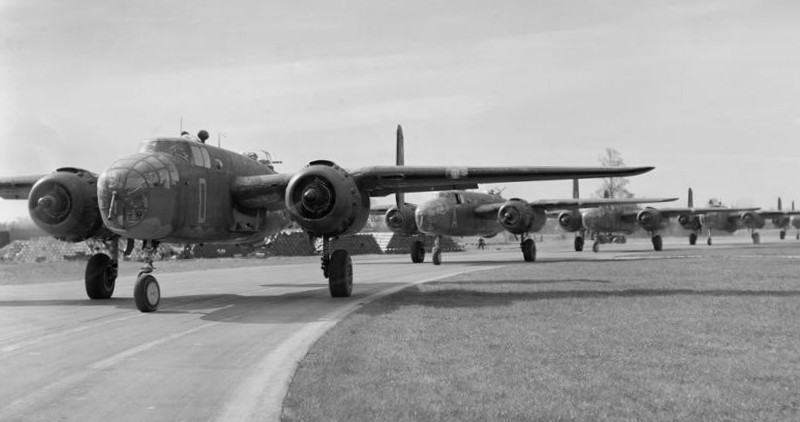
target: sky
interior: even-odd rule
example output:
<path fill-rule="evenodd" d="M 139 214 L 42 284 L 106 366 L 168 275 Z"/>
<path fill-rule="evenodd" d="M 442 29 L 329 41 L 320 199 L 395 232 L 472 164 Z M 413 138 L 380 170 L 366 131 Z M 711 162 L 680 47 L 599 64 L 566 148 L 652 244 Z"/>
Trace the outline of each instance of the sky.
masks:
<path fill-rule="evenodd" d="M 677 197 L 685 204 L 687 187 L 693 187 L 696 202 L 719 197 L 725 204 L 774 208 L 778 196 L 800 201 L 797 173 L 800 113 L 800 3 L 793 1 L 626 0 L 422 1 L 204 1 L 0 0 L 0 177 L 46 173 L 61 167 L 80 167 L 99 173 L 117 158 L 134 153 L 143 139 L 179 134 L 180 128 L 210 131 L 211 142 L 236 151 L 267 150 L 279 161 L 278 171 L 293 172 L 315 159 L 330 159 L 346 168 L 393 164 L 395 126 L 403 124 L 407 165 L 594 166 L 607 147 L 619 150 L 626 164 L 656 166 L 655 171 L 630 179 L 629 189 L 639 197 Z M 570 181 L 485 185 L 481 188 L 503 187 L 505 196 L 532 199 L 569 197 Z M 581 183 L 583 196 L 590 196 L 601 184 L 591 179 Z M 410 200 L 423 200 L 432 194 L 415 194 Z M 12 205 L 0 199 L 0 214 Z"/>

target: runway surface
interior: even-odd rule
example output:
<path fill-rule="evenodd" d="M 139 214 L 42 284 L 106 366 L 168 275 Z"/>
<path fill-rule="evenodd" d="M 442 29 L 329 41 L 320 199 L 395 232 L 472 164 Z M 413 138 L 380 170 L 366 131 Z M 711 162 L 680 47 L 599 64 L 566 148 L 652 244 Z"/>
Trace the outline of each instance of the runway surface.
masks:
<path fill-rule="evenodd" d="M 35 283 L 0 286 L 0 408 L 0 421 L 105 420 L 125 421 L 154 420 L 276 420 L 280 414 L 280 406 L 296 364 L 324 331 L 365 302 L 410 285 L 463 273 L 520 264 L 521 253 L 513 245 L 504 250 L 444 254 L 444 265 L 411 264 L 407 255 L 354 257 L 355 284 L 353 297 L 345 299 L 331 299 L 317 259 L 311 258 L 303 263 L 258 266 L 179 273 L 157 274 L 163 291 L 160 311 L 144 315 L 136 310 L 132 299 L 133 275 L 124 275 L 118 280 L 114 299 L 107 301 L 86 300 L 82 281 L 59 283 Z M 571 241 L 540 246 L 539 260 L 645 259 L 687 256 L 677 245 L 672 253 L 652 253 L 648 240 L 610 246 L 600 254 L 570 252 Z M 691 253 L 703 253 L 711 249 L 693 248 Z"/>

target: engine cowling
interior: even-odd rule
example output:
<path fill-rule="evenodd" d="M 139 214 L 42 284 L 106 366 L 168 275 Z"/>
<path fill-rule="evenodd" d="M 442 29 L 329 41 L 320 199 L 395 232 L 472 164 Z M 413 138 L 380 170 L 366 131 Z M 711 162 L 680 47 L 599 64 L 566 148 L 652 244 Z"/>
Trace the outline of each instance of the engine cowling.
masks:
<path fill-rule="evenodd" d="M 97 194 L 97 175 L 86 170 L 71 168 L 60 168 L 55 172 L 41 178 L 33 186 L 28 197 L 28 207 L 31 218 L 37 226 L 57 239 L 73 242 L 79 242 L 89 238 L 111 236 L 112 234 L 103 224 L 98 205 Z"/>
<path fill-rule="evenodd" d="M 663 228 L 662 223 L 663 218 L 661 214 L 658 210 L 652 209 L 646 209 L 639 212 L 637 216 L 637 220 L 640 226 L 645 230 L 649 231 L 653 231 L 658 230 Z"/>
<path fill-rule="evenodd" d="M 755 212 L 747 212 L 742 215 L 741 219 L 744 226 L 748 228 L 755 229 L 762 229 L 765 225 L 765 220 L 762 216 Z"/>
<path fill-rule="evenodd" d="M 565 211 L 559 214 L 558 218 L 558 222 L 561 227 L 566 231 L 570 232 L 574 232 L 580 230 L 582 226 L 582 214 L 577 210 L 572 211 Z"/>
<path fill-rule="evenodd" d="M 702 224 L 700 216 L 683 214 L 678 216 L 677 220 L 683 229 L 696 231 L 702 229 Z"/>
<path fill-rule="evenodd" d="M 287 185 L 285 199 L 290 218 L 313 236 L 335 236 L 356 233 L 365 225 L 369 215 L 369 195 L 359 190 L 353 178 L 346 170 L 331 162 L 322 160 L 312 162 L 294 175 Z"/>
<path fill-rule="evenodd" d="M 509 200 L 502 205 L 498 212 L 498 219 L 501 225 L 508 231 L 513 234 L 520 234 L 539 231 L 544 225 L 546 221 L 546 214 L 544 209 L 535 207 L 530 207 L 526 201 L 514 198 Z"/>
<path fill-rule="evenodd" d="M 387 226 L 392 232 L 404 235 L 414 235 L 420 233 L 415 221 L 415 216 L 416 206 L 405 204 L 401 207 L 394 206 L 387 211 L 385 215 L 385 221 Z"/>

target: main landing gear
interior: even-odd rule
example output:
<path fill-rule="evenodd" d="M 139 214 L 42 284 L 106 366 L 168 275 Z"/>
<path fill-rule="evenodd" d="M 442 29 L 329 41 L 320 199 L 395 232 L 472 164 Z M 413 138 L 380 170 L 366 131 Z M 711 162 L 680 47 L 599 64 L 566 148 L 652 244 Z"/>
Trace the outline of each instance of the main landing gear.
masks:
<path fill-rule="evenodd" d="M 334 251 L 330 254 L 330 237 L 323 237 L 323 248 L 321 260 L 321 266 L 324 275 L 329 281 L 329 289 L 332 297 L 350 297 L 352 293 L 353 281 L 352 261 L 349 254 L 346 250 L 340 249 Z"/>
<path fill-rule="evenodd" d="M 85 287 L 87 295 L 90 299 L 109 299 L 113 294 L 118 271 L 119 252 L 118 237 L 102 241 L 105 247 L 112 256 L 102 253 L 95 253 L 89 260 L 86 266 L 85 275 Z"/>
<path fill-rule="evenodd" d="M 698 239 L 698 233 L 694 232 L 693 232 L 689 234 L 689 244 L 692 245 L 696 245 L 696 243 Z"/>
<path fill-rule="evenodd" d="M 655 251 L 662 251 L 663 247 L 663 241 L 661 236 L 657 234 L 652 234 L 651 240 Z"/>
<path fill-rule="evenodd" d="M 760 244 L 760 233 L 756 232 L 757 231 L 752 231 L 751 234 L 751 239 L 752 237 L 753 244 Z"/>
<path fill-rule="evenodd" d="M 585 242 L 584 238 L 584 234 L 577 234 L 574 240 L 574 248 L 576 252 L 580 252 L 583 251 Z"/>
<path fill-rule="evenodd" d="M 424 241 L 419 239 L 413 239 L 411 244 L 410 253 L 411 259 L 413 263 L 420 263 L 424 262 L 425 255 L 426 251 L 425 250 Z"/>
<path fill-rule="evenodd" d="M 780 240 L 784 240 L 786 238 L 786 234 L 787 234 L 786 230 L 782 230 L 779 232 L 779 236 Z"/>
<path fill-rule="evenodd" d="M 535 241 L 527 236 L 525 233 L 521 237 L 520 246 L 523 256 L 525 262 L 534 262 L 536 258 L 536 248 Z"/>

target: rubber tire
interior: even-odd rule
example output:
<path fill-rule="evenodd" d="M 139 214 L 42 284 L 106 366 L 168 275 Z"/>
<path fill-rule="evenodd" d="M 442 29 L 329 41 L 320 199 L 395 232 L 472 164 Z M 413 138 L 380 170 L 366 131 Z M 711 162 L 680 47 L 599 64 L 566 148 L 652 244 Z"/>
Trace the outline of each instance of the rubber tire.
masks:
<path fill-rule="evenodd" d="M 592 251 L 595 253 L 599 252 L 599 248 L 600 242 L 597 240 L 595 240 L 592 246 Z"/>
<path fill-rule="evenodd" d="M 689 244 L 692 245 L 696 245 L 696 244 L 698 237 L 696 233 L 691 233 L 689 236 Z"/>
<path fill-rule="evenodd" d="M 535 262 L 536 258 L 536 247 L 535 242 L 531 239 L 527 239 L 522 243 L 521 247 L 523 255 L 524 262 Z"/>
<path fill-rule="evenodd" d="M 88 297 L 93 300 L 102 299 L 109 299 L 113 294 L 115 287 L 115 283 L 116 275 L 111 266 L 113 262 L 109 256 L 105 254 L 94 254 L 87 263 L 85 274 L 85 288 Z"/>
<path fill-rule="evenodd" d="M 150 274 L 140 274 L 137 279 L 134 288 L 134 297 L 137 309 L 143 312 L 151 312 L 156 311 L 160 303 L 160 287 L 155 277 Z"/>
<path fill-rule="evenodd" d="M 712 239 L 710 236 L 707 240 L 707 245 L 711 246 L 713 242 L 712 243 Z"/>
<path fill-rule="evenodd" d="M 580 236 L 576 237 L 575 236 L 574 244 L 574 248 L 576 252 L 580 252 L 583 251 L 585 242 L 584 238 Z"/>
<path fill-rule="evenodd" d="M 424 262 L 425 254 L 424 242 L 417 240 L 412 243 L 411 248 L 411 259 L 413 263 L 420 263 Z"/>
<path fill-rule="evenodd" d="M 787 231 L 784 230 L 780 231 L 779 236 L 780 240 L 784 240 L 786 236 L 786 232 Z"/>
<path fill-rule="evenodd" d="M 349 254 L 346 250 L 339 249 L 334 251 L 331 257 L 329 265 L 329 289 L 332 297 L 350 297 L 352 293 L 353 283 L 353 278 L 352 261 Z"/>
<path fill-rule="evenodd" d="M 432 261 L 434 265 L 440 265 L 441 263 L 441 250 L 438 248 L 433 248 L 432 253 Z"/>
<path fill-rule="evenodd" d="M 760 233 L 753 233 L 751 237 L 752 237 L 753 244 L 760 244 Z"/>
<path fill-rule="evenodd" d="M 652 237 L 652 239 L 653 247 L 655 251 L 662 251 L 663 247 L 663 241 L 661 236 L 660 235 L 656 235 Z"/>

